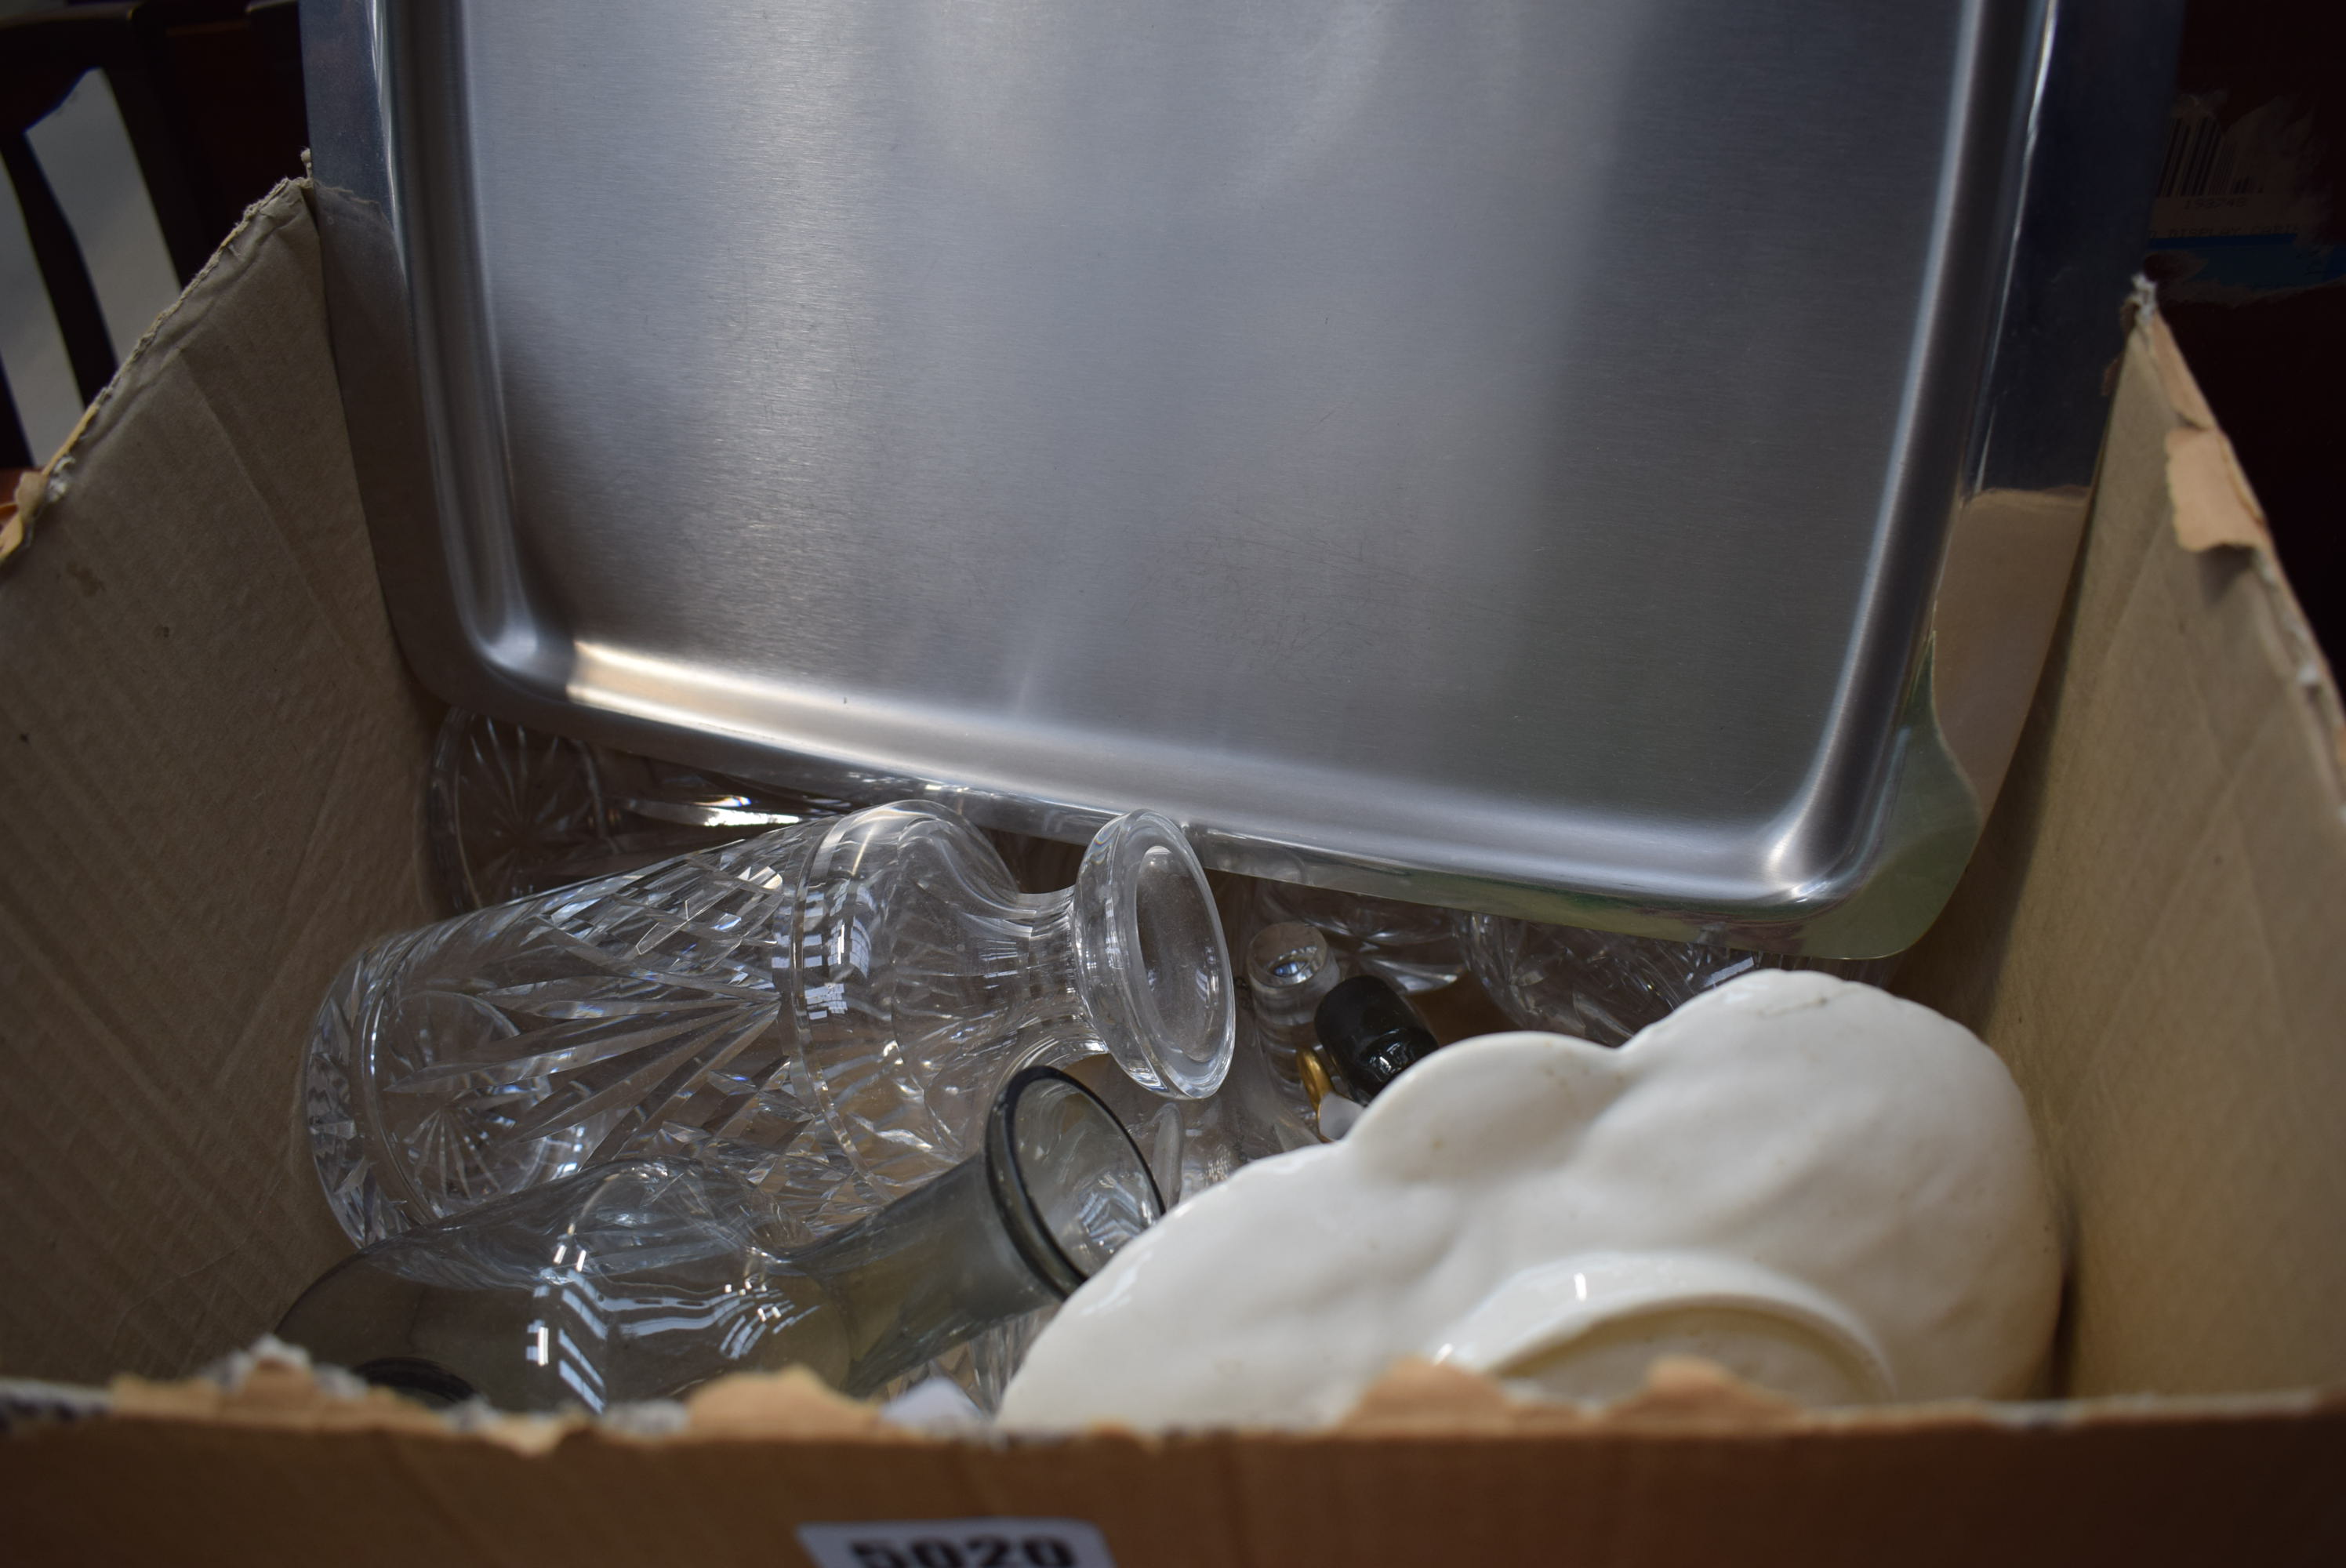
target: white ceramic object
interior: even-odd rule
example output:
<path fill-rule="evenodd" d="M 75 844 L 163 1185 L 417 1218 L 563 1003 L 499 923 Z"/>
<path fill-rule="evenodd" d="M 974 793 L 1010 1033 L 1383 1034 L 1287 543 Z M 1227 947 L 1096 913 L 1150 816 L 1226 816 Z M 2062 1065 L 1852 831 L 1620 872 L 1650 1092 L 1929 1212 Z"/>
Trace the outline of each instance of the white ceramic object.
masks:
<path fill-rule="evenodd" d="M 1817 1404 L 2024 1393 L 2045 1351 L 2057 1306 L 2062 1260 L 2022 1098 L 2002 1064 L 1971 1032 L 1924 1007 L 1817 972 L 1763 971 L 1698 997 L 1615 1051 L 1553 1033 L 1515 1033 L 1457 1044 L 1413 1068 L 1373 1103 L 1343 1142 L 1260 1160 L 1178 1209 L 1128 1247 L 1066 1303 L 1005 1393 L 1004 1425 L 1059 1430 L 1107 1420 L 1146 1429 L 1207 1424 L 1312 1425 L 1339 1417 L 1394 1359 L 1412 1354 L 1451 1361 L 1556 1397 L 1606 1400 L 1636 1390 L 1657 1354 L 1701 1354 L 1751 1380 Z"/>

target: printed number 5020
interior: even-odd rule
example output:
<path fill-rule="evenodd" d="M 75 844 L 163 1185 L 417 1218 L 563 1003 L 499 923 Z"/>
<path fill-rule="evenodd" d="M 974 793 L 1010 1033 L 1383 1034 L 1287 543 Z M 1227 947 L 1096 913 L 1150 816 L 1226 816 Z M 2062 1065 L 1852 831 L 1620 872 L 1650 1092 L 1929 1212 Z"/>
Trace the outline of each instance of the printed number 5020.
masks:
<path fill-rule="evenodd" d="M 1060 1518 L 1020 1518 L 997 1516 L 946 1520 L 809 1523 L 798 1527 L 799 1539 L 817 1568 L 1114 1568 L 1114 1561 L 1097 1527 L 1086 1521 Z"/>
<path fill-rule="evenodd" d="M 953 1539 L 926 1536 L 907 1541 L 850 1541 L 846 1544 L 859 1568 L 1077 1568 L 1077 1553 L 1066 1541 L 1055 1535 L 1033 1534 L 1016 1538 L 1001 1535 L 974 1535 Z"/>

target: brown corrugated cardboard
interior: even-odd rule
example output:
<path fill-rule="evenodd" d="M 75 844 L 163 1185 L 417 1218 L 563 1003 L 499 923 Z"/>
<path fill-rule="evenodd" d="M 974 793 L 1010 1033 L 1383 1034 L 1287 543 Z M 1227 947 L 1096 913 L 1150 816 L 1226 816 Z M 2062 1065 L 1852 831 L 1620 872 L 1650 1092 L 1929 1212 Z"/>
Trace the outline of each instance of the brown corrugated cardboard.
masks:
<path fill-rule="evenodd" d="M 535 1422 L 464 1433 L 380 1400 L 352 1404 L 266 1364 L 240 1390 L 118 1383 L 112 1414 L 0 1439 L 0 1507 L 15 1545 L 47 1559 L 795 1563 L 801 1522 L 1020 1515 L 1096 1522 L 1119 1564 L 1576 1561 L 1601 1563 L 2337 1561 L 2346 1546 L 2346 1399 L 2247 1390 L 2346 1387 L 2346 1053 L 2339 1050 L 2346 882 L 2333 693 L 2273 567 L 2208 476 L 2255 509 L 2169 344 L 2146 318 L 2130 344 L 2093 524 L 2048 674 L 1974 873 L 1901 984 L 1977 1027 L 2010 1061 L 2038 1116 L 2076 1260 L 2059 1382 L 2068 1393 L 2226 1396 L 1820 1415 L 1791 1411 L 1681 1367 L 1606 1419 L 1520 1409 L 1473 1379 L 1404 1368 L 1337 1432 L 989 1444 L 913 1440 L 796 1384 L 729 1385 L 666 1438 Z M 361 937 L 424 915 L 413 834 L 426 708 L 401 676 L 373 588 L 322 336 L 314 243 L 298 189 L 267 203 L 124 374 L 43 496 L 35 540 L 0 584 L 5 739 L 19 764 L 0 774 L 0 963 L 8 991 L 0 1183 L 15 1222 L 0 1252 L 0 1374 L 97 1380 L 115 1369 L 171 1376 L 258 1334 L 337 1245 L 295 1135 L 294 1069 L 314 1000 Z"/>
<path fill-rule="evenodd" d="M 1213 1434 L 1149 1442 L 1122 1436 L 991 1446 L 839 1434 L 678 1437 L 648 1441 L 583 1429 L 546 1451 L 412 1429 L 341 1429 L 280 1390 L 230 1419 L 119 1419 L 15 1437 L 0 1465 L 0 1493 L 17 1541 L 44 1561 L 234 1560 L 398 1564 L 434 1562 L 790 1563 L 800 1523 L 1004 1516 L 1086 1520 L 1099 1526 L 1120 1568 L 1254 1563 L 1381 1568 L 1385 1564 L 1560 1562 L 1694 1568 L 1735 1562 L 1836 1564 L 2320 1563 L 2346 1549 L 2336 1477 L 2346 1463 L 2346 1404 L 2086 1409 L 2066 1415 L 1963 1410 L 1846 1420 L 1711 1419 L 1678 1411 L 1516 1431 L 1467 1410 L 1313 1437 Z"/>
<path fill-rule="evenodd" d="M 2007 789 L 1958 896 L 1902 975 L 1901 988 L 1971 1024 L 2005 1057 L 2029 1098 L 2066 1213 L 2071 1267 L 2062 1387 L 2074 1393 L 2215 1391 L 2346 1382 L 2346 827 L 2338 772 L 2337 694 L 2255 524 L 2253 497 L 2163 327 L 2146 317 L 2130 343 L 2103 463 L 2095 516 L 2071 601 Z"/>
<path fill-rule="evenodd" d="M 367 934 L 426 917 L 417 806 L 428 713 L 393 649 L 375 588 L 323 331 L 315 233 L 293 192 L 247 224 L 118 375 L 48 479 L 29 544 L 0 581 L 0 982 L 8 1091 L 0 1101 L 0 1183 L 8 1219 L 0 1250 L 0 1372 L 103 1381 L 114 1369 L 177 1373 L 250 1337 L 343 1246 L 317 1194 L 294 1104 L 294 1054 L 327 978 Z"/>

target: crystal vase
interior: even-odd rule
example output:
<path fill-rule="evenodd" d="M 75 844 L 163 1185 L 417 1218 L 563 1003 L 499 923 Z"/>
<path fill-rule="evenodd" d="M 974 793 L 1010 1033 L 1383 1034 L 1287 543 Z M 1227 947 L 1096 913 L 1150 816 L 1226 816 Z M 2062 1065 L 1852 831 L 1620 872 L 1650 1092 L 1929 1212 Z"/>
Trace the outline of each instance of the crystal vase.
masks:
<path fill-rule="evenodd" d="M 1463 921 L 1468 964 L 1491 1000 L 1519 1027 L 1566 1033 L 1604 1046 L 1617 1046 L 1695 996 L 1757 968 L 1812 969 L 1875 985 L 1886 984 L 1896 966 L 1896 958 L 1852 961 L 1806 958 L 1535 922 L 1477 913 Z"/>
<path fill-rule="evenodd" d="M 605 1164 L 371 1246 L 322 1278 L 288 1312 L 278 1335 L 375 1382 L 440 1405 L 481 1397 L 505 1411 L 536 1411 L 672 1398 L 724 1373 L 804 1365 L 849 1395 L 867 1396 L 946 1350 L 1068 1295 L 1163 1208 L 1139 1152 L 1106 1106 L 1062 1073 L 1035 1067 L 1013 1075 L 986 1120 L 982 1152 L 852 1227 L 809 1247 L 783 1206 L 729 1170 L 682 1159 L 628 1159 Z"/>
<path fill-rule="evenodd" d="M 728 843 L 767 830 L 854 810 L 859 803 L 787 790 L 565 738 L 459 708 L 451 708 L 437 738 L 426 796 L 426 820 L 434 868 L 448 906 L 470 911 Z"/>
<path fill-rule="evenodd" d="M 815 795 L 562 737 L 460 708 L 450 709 L 437 738 L 426 796 L 426 821 L 433 861 L 444 901 L 452 910 L 469 911 L 732 842 L 771 829 L 853 811 L 867 802 Z M 1083 847 L 991 828 L 986 832 L 1023 891 L 1047 891 L 1072 882 Z"/>
<path fill-rule="evenodd" d="M 1155 813 L 1132 812 L 1100 830 L 1069 889 L 1022 895 L 983 836 L 947 811 L 907 802 L 802 824 L 457 918 L 375 943 L 344 969 L 321 1009 L 307 1060 L 306 1104 L 318 1170 L 342 1227 L 362 1244 L 625 1155 L 682 1156 L 722 1166 L 774 1196 L 808 1241 L 859 1219 L 970 1157 L 986 1105 L 1021 1063 L 1100 1048 L 1139 1086 L 1174 1099 L 1210 1095 L 1228 1071 L 1234 1009 L 1220 927 L 1199 866 L 1177 826 Z"/>

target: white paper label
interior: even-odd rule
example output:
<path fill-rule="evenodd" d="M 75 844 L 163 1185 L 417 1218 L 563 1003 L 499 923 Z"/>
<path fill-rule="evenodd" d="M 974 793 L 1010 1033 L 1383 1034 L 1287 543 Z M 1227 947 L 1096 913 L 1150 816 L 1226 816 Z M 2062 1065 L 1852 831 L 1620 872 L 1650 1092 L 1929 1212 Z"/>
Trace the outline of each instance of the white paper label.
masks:
<path fill-rule="evenodd" d="M 1066 1519 L 984 1517 L 963 1519 L 806 1524 L 798 1527 L 798 1539 L 816 1568 L 1115 1568 L 1101 1532 L 1088 1522 Z"/>

